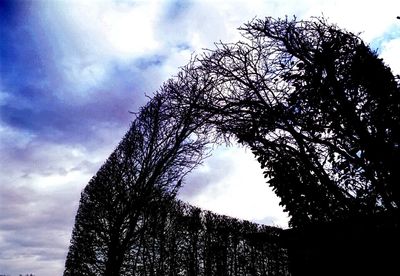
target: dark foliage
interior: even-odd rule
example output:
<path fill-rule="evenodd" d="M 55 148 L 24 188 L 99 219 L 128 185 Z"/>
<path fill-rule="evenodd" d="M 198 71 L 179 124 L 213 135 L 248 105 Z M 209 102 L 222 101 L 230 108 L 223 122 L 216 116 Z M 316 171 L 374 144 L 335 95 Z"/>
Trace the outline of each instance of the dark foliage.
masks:
<path fill-rule="evenodd" d="M 312 276 L 323 275 L 332 276 L 341 275 L 345 276 L 362 275 L 400 275 L 400 268 L 398 264 L 399 255 L 397 251 L 400 246 L 400 218 L 386 215 L 386 214 L 371 216 L 363 216 L 330 223 L 308 225 L 302 229 L 293 229 L 285 230 L 281 237 L 282 245 L 288 249 L 289 262 L 291 275 L 296 276 L 308 275 Z"/>
<path fill-rule="evenodd" d="M 252 223 L 214 214 L 180 202 L 171 200 L 162 201 L 158 200 L 148 207 L 153 211 L 148 213 L 140 241 L 132 248 L 131 255 L 126 258 L 135 261 L 131 263 L 130 270 L 125 275 L 242 275 L 288 275 L 286 251 L 278 246 L 278 239 L 281 229 L 257 225 Z M 257 234 L 262 234 L 263 241 L 261 243 Z"/>
<path fill-rule="evenodd" d="M 218 49 L 210 52 L 201 58 L 201 70 L 214 80 L 215 86 L 199 105 L 204 111 L 210 114 L 210 122 L 220 131 L 228 136 L 233 135 L 242 143 L 250 147 L 264 170 L 265 177 L 281 199 L 281 203 L 290 214 L 292 226 L 301 226 L 315 221 L 323 222 L 363 214 L 373 214 L 385 211 L 396 213 L 400 205 L 399 175 L 400 153 L 400 89 L 399 82 L 379 58 L 355 35 L 328 24 L 322 18 L 313 21 L 279 20 L 268 18 L 264 20 L 254 20 L 241 28 L 245 40 L 234 44 L 217 44 Z"/>

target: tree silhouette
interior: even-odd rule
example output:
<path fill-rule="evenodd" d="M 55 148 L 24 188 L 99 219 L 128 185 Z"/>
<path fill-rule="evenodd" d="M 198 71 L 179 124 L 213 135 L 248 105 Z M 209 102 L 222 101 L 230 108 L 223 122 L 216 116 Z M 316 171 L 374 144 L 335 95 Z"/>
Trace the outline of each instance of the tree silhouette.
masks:
<path fill-rule="evenodd" d="M 287 250 L 282 248 L 278 242 L 282 230 L 274 227 L 264 226 L 219 215 L 189 205 L 168 196 L 149 199 L 144 206 L 141 216 L 140 226 L 134 226 L 138 229 L 135 239 L 120 257 L 124 259 L 117 275 L 202 275 L 206 276 L 219 275 L 239 276 L 250 275 L 288 275 L 287 256 Z M 77 233 L 75 228 L 73 243 L 67 258 L 65 275 L 110 275 L 110 270 L 107 270 L 108 247 L 110 242 L 120 244 L 116 241 L 106 241 L 90 236 L 103 230 L 86 225 L 80 218 L 80 225 L 87 230 L 91 229 L 92 233 L 81 232 Z M 86 214 L 85 219 L 93 219 Z M 82 201 L 88 206 L 89 201 Z M 99 223 L 105 222 L 95 219 Z M 121 250 L 121 246 L 114 246 Z M 85 211 L 81 209 L 81 215 Z"/>
<path fill-rule="evenodd" d="M 322 18 L 311 21 L 283 20 L 267 19 L 255 20 L 241 27 L 244 40 L 234 44 L 217 43 L 218 48 L 204 55 L 201 59 L 203 73 L 214 79 L 215 87 L 199 103 L 199 107 L 210 115 L 210 122 L 228 137 L 234 136 L 242 143 L 250 147 L 264 170 L 265 177 L 281 199 L 281 203 L 290 214 L 292 226 L 299 226 L 312 222 L 324 222 L 356 215 L 366 215 L 384 211 L 397 212 L 400 202 L 399 182 L 400 146 L 400 93 L 399 82 L 376 54 L 355 35 L 328 24 Z"/>
<path fill-rule="evenodd" d="M 182 182 L 185 175 L 201 162 L 208 140 L 201 126 L 201 117 L 196 115 L 191 104 L 187 102 L 181 104 L 177 91 L 188 94 L 194 91 L 199 94 L 202 90 L 199 85 L 195 87 L 193 82 L 188 84 L 189 79 L 182 72 L 176 79 L 166 82 L 161 89 L 140 112 L 122 141 L 82 192 L 79 208 L 77 214 L 64 275 L 119 275 L 124 272 L 126 265 L 126 255 L 141 236 L 149 202 L 156 201 L 164 196 L 173 197 Z M 193 91 L 184 91 L 191 88 Z"/>
<path fill-rule="evenodd" d="M 186 174 L 203 160 L 207 144 L 214 140 L 213 130 L 211 126 L 205 123 L 208 115 L 199 110 L 196 103 L 211 88 L 212 80 L 189 64 L 177 77 L 166 82 L 150 101 L 142 108 L 122 141 L 82 192 L 79 209 L 77 213 L 64 275 L 238 275 L 256 275 L 261 271 L 270 271 L 271 275 L 280 275 L 287 272 L 286 251 L 278 246 L 276 242 L 257 245 L 245 235 L 260 232 L 266 233 L 274 239 L 278 239 L 280 229 L 259 226 L 207 212 L 174 200 L 175 193 L 182 183 Z"/>

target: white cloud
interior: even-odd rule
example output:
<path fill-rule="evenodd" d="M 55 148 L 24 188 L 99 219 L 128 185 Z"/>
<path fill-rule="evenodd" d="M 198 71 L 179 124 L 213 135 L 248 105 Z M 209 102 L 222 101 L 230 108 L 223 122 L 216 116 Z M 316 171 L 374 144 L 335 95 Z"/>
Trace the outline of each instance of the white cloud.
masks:
<path fill-rule="evenodd" d="M 0 254 L 0 273 L 15 275 L 31 273 L 38 275 L 49 276 L 62 274 L 64 264 L 72 231 L 73 223 L 79 202 L 80 193 L 89 180 L 110 153 L 110 149 L 99 148 L 101 151 L 91 151 L 79 146 L 70 146 L 45 142 L 39 142 L 32 138 L 29 142 L 22 141 L 19 149 L 2 149 L 0 181 L 1 185 L 0 194 L 0 246 L 3 250 Z M 12 137 L 19 139 L 12 131 L 8 131 Z"/>
<path fill-rule="evenodd" d="M 336 23 L 342 28 L 344 28 L 355 33 L 361 32 L 361 37 L 368 42 L 372 41 L 375 38 L 380 36 L 392 25 L 396 23 L 396 17 L 400 8 L 400 1 L 384 0 L 378 2 L 374 1 L 351 1 L 343 0 L 331 1 L 325 0 L 321 6 L 315 5 L 307 14 L 307 16 L 318 15 L 324 14 L 331 22 Z"/>
<path fill-rule="evenodd" d="M 123 8 L 107 7 L 104 13 L 99 12 L 102 34 L 115 52 L 124 56 L 128 56 L 144 54 L 154 50 L 159 46 L 153 32 L 158 14 L 158 5 L 154 2 L 147 3 L 141 2 L 130 8 Z"/>
<path fill-rule="evenodd" d="M 188 178 L 187 183 L 182 189 L 181 198 L 201 208 L 237 218 L 253 221 L 260 221 L 267 220 L 272 224 L 287 228 L 288 224 L 288 216 L 279 205 L 279 199 L 267 184 L 263 176 L 261 168 L 251 152 L 236 145 L 231 147 L 220 147 L 216 149 L 212 157 L 201 167 Z M 194 194 L 191 186 L 191 182 L 195 182 Z"/>
<path fill-rule="evenodd" d="M 7 125 L 0 120 L 1 123 L 0 128 L 0 136 L 2 140 L 2 143 L 0 143 L 0 150 L 5 150 L 11 144 L 15 147 L 20 148 L 24 147 L 36 136 L 26 131 L 27 132 L 25 132 L 15 128 Z"/>
<path fill-rule="evenodd" d="M 86 61 L 82 58 L 72 56 L 68 56 L 61 60 L 60 65 L 64 74 L 65 80 L 70 85 L 68 91 L 68 98 L 75 98 L 75 100 L 83 104 L 85 100 L 89 100 L 91 96 L 88 92 L 91 90 L 99 89 L 103 83 L 106 79 L 108 71 L 108 66 L 107 62 L 93 61 Z"/>
<path fill-rule="evenodd" d="M 383 43 L 380 56 L 384 59 L 385 63 L 387 63 L 391 68 L 393 72 L 393 73 L 398 74 L 400 75 L 400 57 L 399 59 L 400 53 L 400 37 Z"/>
<path fill-rule="evenodd" d="M 79 102 L 84 103 L 92 97 L 94 92 L 101 91 L 103 86 L 114 81 L 108 78 L 115 66 L 134 66 L 133 62 L 139 58 L 162 52 L 161 45 L 162 41 L 155 37 L 161 5 L 156 1 L 107 1 L 103 0 L 91 1 L 74 1 L 43 1 L 36 3 L 35 7 L 40 10 L 37 16 L 42 28 L 44 28 L 46 33 L 45 39 L 48 39 L 54 51 L 53 58 L 57 59 L 56 66 L 61 76 L 57 81 L 60 87 L 55 91 L 60 98 L 66 98 L 75 103 Z M 163 81 L 159 78 L 157 87 Z"/>
<path fill-rule="evenodd" d="M 131 59 L 155 50 L 159 46 L 157 38 L 153 36 L 159 14 L 160 5 L 155 1 L 143 2 L 145 1 L 131 1 L 131 4 L 123 4 L 119 1 L 46 1 L 43 5 L 49 11 L 48 15 L 52 20 L 56 21 L 59 26 L 53 29 L 58 30 L 63 29 L 68 31 L 67 35 L 78 44 L 77 46 L 82 50 L 85 55 L 95 56 L 102 59 L 116 58 L 121 59 Z"/>

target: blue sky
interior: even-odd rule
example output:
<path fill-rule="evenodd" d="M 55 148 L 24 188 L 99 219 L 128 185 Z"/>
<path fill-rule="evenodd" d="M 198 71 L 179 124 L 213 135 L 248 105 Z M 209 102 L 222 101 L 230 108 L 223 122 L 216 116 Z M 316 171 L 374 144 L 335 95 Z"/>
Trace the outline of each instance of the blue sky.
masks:
<path fill-rule="evenodd" d="M 0 152 L 0 274 L 16 275 L 30 273 L 43 276 L 61 275 L 81 190 L 114 148 L 127 130 L 132 117 L 129 111 L 135 111 L 146 102 L 146 95 L 151 95 L 166 80 L 178 72 L 178 68 L 188 62 L 192 53 L 200 53 L 205 48 L 212 48 L 215 41 L 236 41 L 240 38 L 236 28 L 255 17 L 295 15 L 299 18 L 324 15 L 333 23 L 357 33 L 379 51 L 380 55 L 396 74 L 400 74 L 400 21 L 395 18 L 400 15 L 400 6 L 396 0 L 364 1 L 361 7 L 359 1 L 278 0 L 252 1 L 137 1 L 124 0 L 106 1 L 16 1 L 0 1 Z M 260 170 L 249 152 L 237 147 L 219 147 L 209 160 L 189 177 L 179 196 L 193 204 L 221 213 L 263 223 L 283 226 L 287 225 L 287 217 L 278 205 L 278 200 L 264 183 Z"/>

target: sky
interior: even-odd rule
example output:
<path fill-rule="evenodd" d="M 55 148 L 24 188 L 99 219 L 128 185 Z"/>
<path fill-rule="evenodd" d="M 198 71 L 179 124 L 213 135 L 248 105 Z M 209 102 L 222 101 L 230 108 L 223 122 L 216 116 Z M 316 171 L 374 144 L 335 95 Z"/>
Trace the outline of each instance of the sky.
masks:
<path fill-rule="evenodd" d="M 400 74 L 400 19 L 400 0 L 364 1 L 319 0 L 199 1 L 137 1 L 125 0 L 103 1 L 54 0 L 40 1 L 0 1 L 0 213 L 0 274 L 16 275 L 32 273 L 38 276 L 53 276 L 62 274 L 81 191 L 122 138 L 133 118 L 130 111 L 137 111 L 158 88 L 188 62 L 192 54 L 200 53 L 206 48 L 212 49 L 217 41 L 232 42 L 241 39 L 237 28 L 254 18 L 294 16 L 301 19 L 324 15 L 331 22 L 360 35 L 384 60 L 396 74 Z M 215 149 L 212 157 L 190 175 L 179 194 L 179 198 L 192 204 L 218 213 L 265 224 L 287 227 L 288 217 L 279 205 L 279 200 L 265 183 L 260 169 L 249 150 L 236 146 L 220 146 Z"/>

